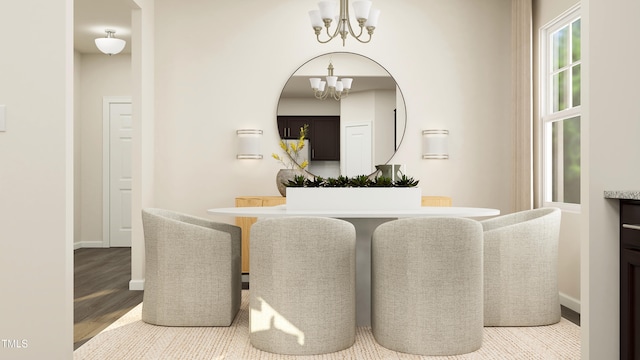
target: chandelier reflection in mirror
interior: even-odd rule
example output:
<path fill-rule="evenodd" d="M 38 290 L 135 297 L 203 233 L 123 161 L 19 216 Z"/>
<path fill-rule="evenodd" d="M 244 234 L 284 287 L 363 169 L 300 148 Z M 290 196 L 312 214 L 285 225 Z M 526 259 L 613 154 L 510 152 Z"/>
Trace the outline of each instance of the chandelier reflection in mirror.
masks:
<path fill-rule="evenodd" d="M 335 16 L 339 5 L 334 1 L 320 1 L 318 4 L 320 10 L 313 10 L 309 12 L 311 23 L 316 35 L 318 43 L 327 43 L 335 38 L 340 34 L 344 46 L 348 33 L 362 43 L 368 43 L 371 39 L 378 22 L 380 10 L 371 8 L 372 2 L 367 0 L 362 0 L 353 2 L 353 6 L 354 14 L 359 26 L 359 33 L 356 35 L 351 24 L 349 16 L 349 0 L 340 0 L 339 9 L 339 16 Z M 326 28 L 326 33 L 329 39 L 321 40 L 321 34 L 323 26 Z M 330 30 L 333 19 L 337 20 L 337 25 L 335 30 Z M 361 38 L 364 34 L 365 27 L 369 36 L 367 39 Z"/>
<path fill-rule="evenodd" d="M 330 61 L 328 68 L 328 74 L 326 77 L 326 81 L 322 81 L 321 78 L 311 78 L 309 79 L 311 87 L 314 93 L 314 95 L 317 99 L 324 100 L 329 97 L 333 98 L 334 100 L 338 101 L 342 98 L 346 98 L 347 97 L 353 81 L 353 78 L 343 78 L 338 81 L 338 77 L 333 75 L 334 67 Z"/>

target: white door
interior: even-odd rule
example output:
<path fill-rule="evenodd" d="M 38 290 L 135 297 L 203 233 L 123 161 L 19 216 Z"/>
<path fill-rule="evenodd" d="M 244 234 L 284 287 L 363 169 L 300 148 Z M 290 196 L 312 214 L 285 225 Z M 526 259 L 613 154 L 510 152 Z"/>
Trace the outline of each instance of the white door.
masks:
<path fill-rule="evenodd" d="M 356 124 L 347 124 L 345 127 L 345 163 L 344 170 L 346 176 L 367 175 L 373 173 L 372 156 L 371 123 L 358 123 Z"/>
<path fill-rule="evenodd" d="M 108 188 L 109 193 L 108 210 L 108 238 L 110 247 L 131 247 L 131 236 L 132 216 L 131 212 L 132 200 L 131 195 L 132 173 L 132 109 L 131 102 L 108 102 L 109 122 L 108 179 L 109 183 Z"/>

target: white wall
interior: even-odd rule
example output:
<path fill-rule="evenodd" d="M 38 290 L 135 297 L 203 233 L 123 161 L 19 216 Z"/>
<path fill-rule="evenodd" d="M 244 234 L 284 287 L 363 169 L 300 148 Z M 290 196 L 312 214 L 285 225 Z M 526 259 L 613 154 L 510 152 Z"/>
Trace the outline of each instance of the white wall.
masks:
<path fill-rule="evenodd" d="M 408 121 L 406 138 L 394 162 L 406 163 L 409 174 L 419 179 L 425 193 L 453 196 L 456 205 L 495 207 L 506 213 L 511 211 L 512 142 L 497 140 L 512 138 L 512 127 L 509 123 L 510 47 L 510 0 L 495 0 L 482 2 L 409 0 L 378 4 L 384 12 L 375 37 L 371 44 L 360 44 L 351 38 L 343 49 L 340 42 L 324 45 L 316 43 L 306 15 L 312 4 L 291 0 L 259 2 L 249 8 L 237 2 L 200 4 L 196 8 L 175 0 L 156 1 L 156 42 L 156 205 L 205 216 L 207 208 L 233 205 L 235 196 L 250 194 L 277 195 L 274 179 L 280 165 L 267 157 L 259 163 L 235 160 L 235 130 L 241 128 L 264 129 L 263 151 L 267 154 L 277 150 L 275 111 L 281 90 L 292 72 L 309 59 L 325 52 L 342 51 L 355 52 L 374 59 L 388 70 L 401 87 L 406 100 Z M 421 161 L 421 129 L 441 125 L 451 131 L 451 161 Z M 421 24 L 418 38 L 413 30 L 406 23 Z M 286 24 L 287 31 L 283 32 L 272 24 Z M 249 19 L 238 26 L 237 18 Z M 208 34 L 206 42 L 197 34 Z M 260 79 L 260 86 L 255 86 L 255 79 Z"/>
<path fill-rule="evenodd" d="M 72 357 L 73 345 L 73 262 L 72 258 L 73 228 L 73 58 L 73 4 L 71 0 L 37 0 L 26 2 L 4 2 L 0 7 L 0 42 L 2 49 L 0 60 L 0 104 L 6 105 L 7 132 L 0 132 L 0 286 L 2 293 L 0 311 L 0 339 L 18 341 L 19 348 L 0 345 L 0 359 L 68 359 Z"/>
<path fill-rule="evenodd" d="M 563 211 L 562 215 L 558 254 L 558 282 L 561 304 L 581 314 L 581 300 L 580 291 L 581 275 L 580 270 L 581 248 L 581 222 L 583 217 L 587 216 L 584 206 L 582 212 L 578 213 Z"/>
<path fill-rule="evenodd" d="M 640 131 L 640 110 L 637 99 L 637 88 L 640 81 L 640 44 L 637 40 L 640 28 L 637 16 L 640 11 L 640 2 L 617 0 L 604 2 L 583 0 L 583 18 L 587 21 L 586 46 L 587 61 L 583 66 L 588 75 L 586 87 L 587 109 L 586 139 L 588 152 L 582 156 L 588 159 L 587 177 L 582 196 L 587 198 L 588 219 L 583 219 L 582 291 L 583 305 L 587 309 L 586 324 L 583 328 L 582 345 L 589 354 L 584 359 L 611 359 L 619 357 L 619 233 L 618 225 L 619 217 L 618 201 L 603 199 L 604 190 L 640 190 L 640 151 L 638 145 L 638 135 Z"/>
<path fill-rule="evenodd" d="M 100 54 L 83 54 L 79 65 L 80 71 L 80 87 L 74 91 L 79 94 L 79 114 L 75 115 L 80 129 L 79 156 L 76 160 L 76 164 L 80 167 L 80 181 L 76 186 L 76 193 L 79 198 L 80 207 L 76 211 L 79 230 L 75 237 L 75 243 L 84 247 L 102 247 L 103 191 L 103 96 L 131 96 L 132 81 L 131 64 L 131 56 L 127 54 L 119 54 L 115 56 L 108 56 Z"/>
<path fill-rule="evenodd" d="M 581 313 L 580 278 L 580 254 L 581 247 L 580 224 L 583 217 L 588 215 L 583 206 L 583 212 L 577 213 L 563 210 L 559 249 L 559 288 L 561 295 L 561 304 Z M 535 60 L 539 57 L 539 32 L 541 27 L 547 24 L 580 1 L 574 0 L 535 0 L 533 4 L 533 52 L 534 104 L 539 104 L 539 61 Z M 534 138 L 536 143 L 540 137 L 539 108 L 535 105 L 533 109 L 534 127 Z M 535 201 L 536 206 L 541 206 L 542 200 L 540 181 L 540 177 L 535 177 L 534 182 L 537 194 Z M 539 175 L 541 170 L 540 163 L 541 149 L 535 145 L 536 150 L 534 154 L 534 163 Z"/>
<path fill-rule="evenodd" d="M 80 247 L 81 241 L 80 237 L 81 221 L 81 212 L 77 210 L 81 208 L 80 196 L 81 186 L 81 166 L 79 161 L 81 157 L 81 124 L 80 120 L 81 96 L 80 90 L 81 78 L 81 65 L 82 55 L 78 52 L 74 50 L 74 233 L 74 249 Z"/>
<path fill-rule="evenodd" d="M 133 119 L 132 176 L 132 279 L 130 283 L 130 290 L 143 290 L 144 268 L 144 239 L 141 216 L 135 216 L 141 213 L 142 208 L 155 206 L 154 198 L 155 184 L 154 174 L 155 170 L 154 153 L 155 129 L 155 63 L 154 59 L 155 47 L 155 21 L 154 0 L 134 0 L 136 8 L 132 12 L 132 85 Z"/>
<path fill-rule="evenodd" d="M 375 100 L 374 104 L 375 108 L 374 133 L 374 141 L 375 153 L 374 164 L 384 164 L 393 156 L 395 151 L 393 135 L 395 131 L 394 116 L 394 109 L 396 109 L 396 96 L 395 91 L 375 91 Z"/>
<path fill-rule="evenodd" d="M 327 101 L 321 101 L 314 99 L 284 99 L 280 98 L 278 102 L 277 115 L 306 115 L 329 116 L 340 116 L 340 102 L 331 100 L 331 102 Z"/>

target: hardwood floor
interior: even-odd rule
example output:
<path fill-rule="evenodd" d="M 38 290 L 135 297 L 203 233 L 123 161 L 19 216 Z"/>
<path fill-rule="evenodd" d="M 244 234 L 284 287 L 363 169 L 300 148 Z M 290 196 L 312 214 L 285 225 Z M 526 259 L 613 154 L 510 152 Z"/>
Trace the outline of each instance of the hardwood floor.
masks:
<path fill-rule="evenodd" d="M 76 349 L 133 308 L 142 302 L 143 291 L 132 291 L 128 289 L 131 276 L 131 248 L 83 248 L 74 251 L 74 349 Z"/>
<path fill-rule="evenodd" d="M 130 291 L 128 288 L 131 277 L 131 248 L 86 248 L 75 250 L 74 255 L 74 349 L 76 349 L 133 308 L 142 302 L 143 291 Z M 580 326 L 580 314 L 562 306 L 562 317 Z M 248 290 L 249 284 L 244 282 L 242 287 Z"/>

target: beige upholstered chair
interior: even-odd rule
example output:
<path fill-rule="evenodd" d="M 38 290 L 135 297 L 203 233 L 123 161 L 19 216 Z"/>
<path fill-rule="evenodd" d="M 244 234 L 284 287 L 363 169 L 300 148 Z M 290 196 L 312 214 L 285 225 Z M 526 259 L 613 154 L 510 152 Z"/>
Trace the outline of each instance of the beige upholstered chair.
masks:
<path fill-rule="evenodd" d="M 557 272 L 558 264 L 558 242 L 561 218 L 561 210 L 554 208 L 540 208 L 501 216 L 481 222 L 484 230 L 484 290 L 485 294 L 484 305 L 485 326 L 533 326 L 553 324 L 560 321 L 561 313 L 559 299 Z"/>
<path fill-rule="evenodd" d="M 391 221 L 380 225 L 374 232 L 372 243 L 372 330 L 375 340 L 384 347 L 396 351 L 421 355 L 454 355 L 472 352 L 481 347 L 483 334 L 482 260 L 483 256 L 482 227 L 478 221 L 461 218 L 414 218 Z"/>
<path fill-rule="evenodd" d="M 239 309 L 241 296 L 241 230 L 236 226 L 214 222 L 166 210 L 156 209 L 143 209 L 142 214 L 145 243 L 145 288 L 143 298 L 142 320 L 150 324 L 169 326 L 229 326 Z"/>
<path fill-rule="evenodd" d="M 355 341 L 356 318 L 355 307 L 355 250 L 356 238 L 354 225 L 340 219 L 305 217 L 291 217 L 260 220 L 251 229 L 250 328 L 250 341 L 253 346 L 261 350 L 278 354 L 307 355 L 328 353 L 342 350 L 352 346 Z"/>

